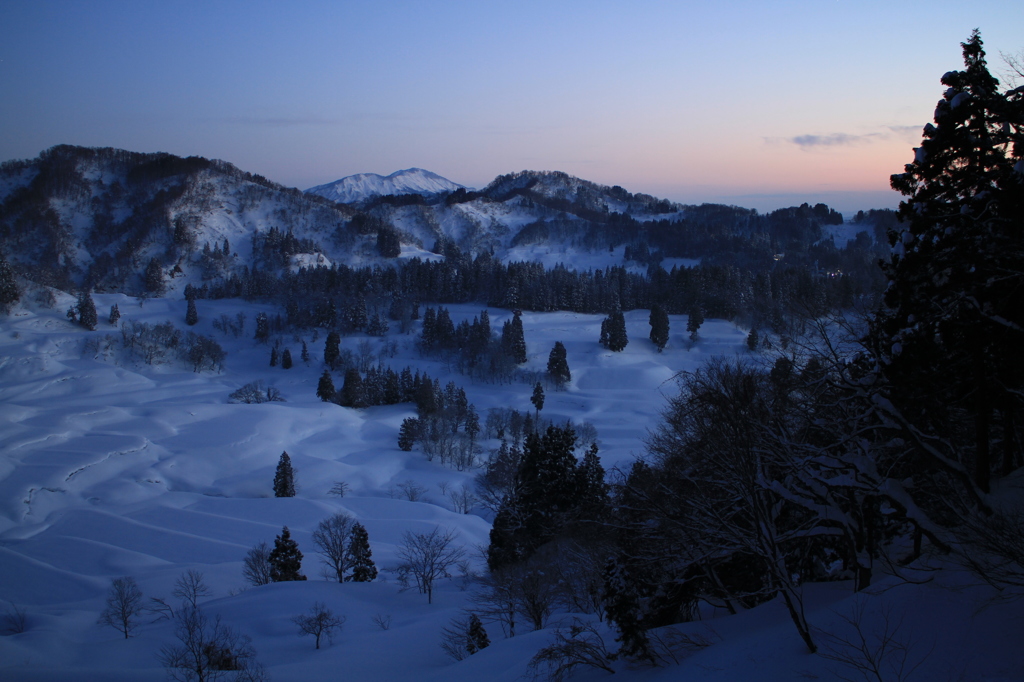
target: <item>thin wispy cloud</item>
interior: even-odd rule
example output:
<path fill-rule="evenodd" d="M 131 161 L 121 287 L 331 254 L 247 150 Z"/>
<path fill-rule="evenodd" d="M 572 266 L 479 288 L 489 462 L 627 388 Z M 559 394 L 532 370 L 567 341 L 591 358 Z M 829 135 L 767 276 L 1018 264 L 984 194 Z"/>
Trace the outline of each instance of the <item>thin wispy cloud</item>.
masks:
<path fill-rule="evenodd" d="M 806 149 L 822 147 L 851 146 L 873 142 L 886 136 L 879 133 L 872 133 L 861 135 L 856 135 L 844 133 L 832 133 L 834 134 L 822 135 L 808 134 L 787 138 L 787 141 L 800 147 Z"/>

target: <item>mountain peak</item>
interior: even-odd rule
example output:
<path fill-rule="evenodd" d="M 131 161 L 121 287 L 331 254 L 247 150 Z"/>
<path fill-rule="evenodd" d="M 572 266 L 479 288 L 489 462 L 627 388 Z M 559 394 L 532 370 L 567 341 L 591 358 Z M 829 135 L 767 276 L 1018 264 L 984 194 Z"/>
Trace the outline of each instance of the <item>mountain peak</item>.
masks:
<path fill-rule="evenodd" d="M 394 172 L 386 177 L 375 173 L 361 173 L 345 177 L 334 182 L 310 188 L 306 192 L 324 197 L 340 203 L 352 203 L 383 195 L 421 194 L 427 196 L 455 191 L 462 186 L 428 170 L 414 167 Z"/>

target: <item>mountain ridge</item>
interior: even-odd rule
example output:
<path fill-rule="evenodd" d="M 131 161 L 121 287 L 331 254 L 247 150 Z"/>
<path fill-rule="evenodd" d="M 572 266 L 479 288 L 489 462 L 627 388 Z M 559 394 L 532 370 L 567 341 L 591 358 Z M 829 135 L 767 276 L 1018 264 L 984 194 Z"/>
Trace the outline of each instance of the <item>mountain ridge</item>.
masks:
<path fill-rule="evenodd" d="M 374 173 L 360 173 L 344 177 L 338 180 L 306 189 L 306 193 L 321 196 L 340 203 L 357 203 L 378 196 L 416 194 L 428 196 L 452 192 L 465 187 L 431 171 L 415 167 L 394 172 L 386 176 Z"/>

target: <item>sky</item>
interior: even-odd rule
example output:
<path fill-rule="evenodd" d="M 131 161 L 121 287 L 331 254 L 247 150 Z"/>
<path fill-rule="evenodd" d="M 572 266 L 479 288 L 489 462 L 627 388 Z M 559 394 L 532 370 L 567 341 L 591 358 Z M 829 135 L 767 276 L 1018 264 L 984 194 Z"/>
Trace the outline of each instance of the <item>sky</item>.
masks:
<path fill-rule="evenodd" d="M 361 172 L 389 173 L 409 167 L 423 167 L 469 187 L 481 187 L 499 174 L 525 170 L 560 170 L 589 180 L 688 203 L 718 201 L 767 210 L 796 203 L 824 201 L 842 211 L 897 205 L 900 197 L 887 188 L 889 175 L 901 171 L 943 91 L 939 77 L 962 66 L 960 43 L 979 27 L 994 74 L 1005 69 L 999 54 L 1024 52 L 1024 13 L 1018 0 L 849 2 L 837 0 L 685 2 L 681 1 L 407 2 L 148 2 L 0 0 L 0 160 L 31 158 L 57 143 L 222 158 L 241 168 L 302 189 Z"/>

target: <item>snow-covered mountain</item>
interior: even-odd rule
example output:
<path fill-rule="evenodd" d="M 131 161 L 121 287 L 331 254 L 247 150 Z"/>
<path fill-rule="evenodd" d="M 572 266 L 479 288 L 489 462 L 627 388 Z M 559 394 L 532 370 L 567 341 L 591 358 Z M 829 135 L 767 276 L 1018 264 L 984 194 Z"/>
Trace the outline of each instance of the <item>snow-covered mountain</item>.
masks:
<path fill-rule="evenodd" d="M 345 177 L 336 181 L 307 189 L 307 193 L 318 195 L 340 203 L 355 203 L 378 196 L 416 194 L 430 196 L 452 192 L 464 187 L 433 172 L 418 168 L 409 168 L 384 176 L 374 173 L 362 173 Z"/>

